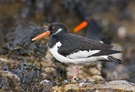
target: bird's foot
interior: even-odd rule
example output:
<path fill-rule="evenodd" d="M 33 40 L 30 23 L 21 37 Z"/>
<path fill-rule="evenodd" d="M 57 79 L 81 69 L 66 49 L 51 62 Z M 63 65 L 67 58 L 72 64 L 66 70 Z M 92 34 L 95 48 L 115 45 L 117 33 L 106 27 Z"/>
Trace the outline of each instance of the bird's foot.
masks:
<path fill-rule="evenodd" d="M 72 82 L 76 82 L 80 79 L 76 77 L 76 78 L 73 77 L 71 81 Z"/>
<path fill-rule="evenodd" d="M 79 66 L 77 65 L 75 69 L 75 71 L 74 75 L 72 79 L 72 81 L 77 81 L 78 79 L 77 75 L 78 75 L 79 70 Z"/>

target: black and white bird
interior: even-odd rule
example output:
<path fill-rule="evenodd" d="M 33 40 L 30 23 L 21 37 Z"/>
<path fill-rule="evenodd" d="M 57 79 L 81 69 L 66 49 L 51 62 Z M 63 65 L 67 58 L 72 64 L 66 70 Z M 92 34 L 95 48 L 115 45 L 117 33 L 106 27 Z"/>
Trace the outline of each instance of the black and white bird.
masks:
<path fill-rule="evenodd" d="M 122 62 L 121 60 L 114 58 L 111 54 L 121 53 L 121 51 L 111 50 L 112 46 L 108 44 L 101 43 L 98 41 L 93 40 L 88 38 L 82 37 L 78 35 L 72 34 L 68 32 L 66 26 L 64 24 L 56 22 L 53 23 L 49 25 L 51 26 L 48 27 L 48 31 L 47 31 L 32 39 L 32 41 L 34 41 L 49 35 L 51 35 L 48 44 L 49 49 L 53 56 L 59 61 L 66 64 L 71 64 L 76 65 L 76 68 L 75 73 L 72 79 L 77 78 L 79 67 L 78 65 L 84 65 L 93 64 L 97 62 L 98 61 L 106 61 L 115 62 L 121 64 Z"/>

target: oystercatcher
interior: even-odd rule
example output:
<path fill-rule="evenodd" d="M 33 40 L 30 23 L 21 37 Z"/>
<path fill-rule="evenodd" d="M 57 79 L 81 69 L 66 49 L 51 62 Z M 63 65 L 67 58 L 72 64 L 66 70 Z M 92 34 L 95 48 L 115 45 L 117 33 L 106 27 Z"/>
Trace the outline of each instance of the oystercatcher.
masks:
<path fill-rule="evenodd" d="M 66 26 L 64 24 L 57 22 L 55 22 L 49 25 L 51 26 L 48 27 L 48 31 L 47 31 L 32 39 L 32 41 L 37 40 L 46 36 L 51 35 L 48 44 L 49 49 L 53 56 L 59 61 L 63 63 L 76 65 L 76 68 L 75 73 L 72 79 L 77 78 L 78 71 L 79 69 L 78 65 L 84 65 L 93 64 L 97 62 L 98 61 L 106 61 L 115 62 L 120 64 L 123 62 L 120 60 L 115 58 L 110 54 L 121 53 L 121 51 L 111 50 L 112 46 L 108 44 L 105 44 L 101 43 L 98 41 L 83 37 L 82 37 L 78 35 L 72 34 L 68 32 Z"/>
<path fill-rule="evenodd" d="M 101 25 L 93 18 L 87 17 L 88 18 L 84 18 L 86 19 L 76 27 L 75 26 L 74 31 L 75 33 L 80 31 L 85 28 L 85 35 L 84 36 L 91 39 L 97 40 L 101 42 L 108 43 L 110 43 L 110 39 L 111 40 L 109 35 L 106 34 L 109 32 L 103 32 L 103 29 Z"/>

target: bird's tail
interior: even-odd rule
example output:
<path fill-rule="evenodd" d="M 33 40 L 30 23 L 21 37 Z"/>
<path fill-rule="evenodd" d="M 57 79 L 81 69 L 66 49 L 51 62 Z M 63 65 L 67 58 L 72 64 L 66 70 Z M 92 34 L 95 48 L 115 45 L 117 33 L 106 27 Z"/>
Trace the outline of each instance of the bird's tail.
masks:
<path fill-rule="evenodd" d="M 119 59 L 113 57 L 113 56 L 109 56 L 107 57 L 110 62 L 114 62 L 120 64 L 122 64 L 122 61 Z"/>

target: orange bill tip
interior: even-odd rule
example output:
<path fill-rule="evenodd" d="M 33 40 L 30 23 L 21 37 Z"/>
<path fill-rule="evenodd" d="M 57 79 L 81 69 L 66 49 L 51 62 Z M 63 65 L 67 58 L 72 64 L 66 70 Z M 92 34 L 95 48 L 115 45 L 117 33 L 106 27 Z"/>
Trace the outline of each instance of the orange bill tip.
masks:
<path fill-rule="evenodd" d="M 47 31 L 33 38 L 32 41 L 34 41 L 42 38 L 50 35 L 50 31 Z"/>
<path fill-rule="evenodd" d="M 88 24 L 88 22 L 87 21 L 83 21 L 82 23 L 77 26 L 74 30 L 74 32 L 77 32 L 81 30 L 87 26 Z"/>

